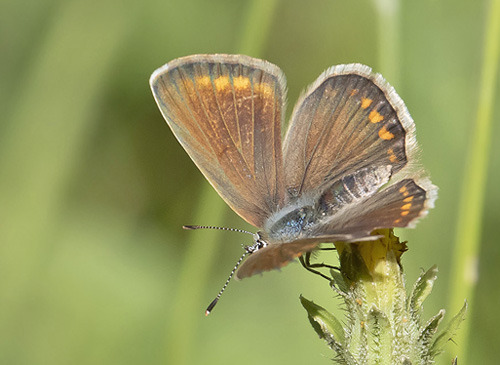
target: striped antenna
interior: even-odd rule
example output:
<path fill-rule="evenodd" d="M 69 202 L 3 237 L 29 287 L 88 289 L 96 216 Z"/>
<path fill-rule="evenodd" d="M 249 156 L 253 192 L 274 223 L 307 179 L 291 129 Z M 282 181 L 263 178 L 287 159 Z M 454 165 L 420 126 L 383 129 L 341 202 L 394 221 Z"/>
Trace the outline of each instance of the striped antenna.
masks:
<path fill-rule="evenodd" d="M 207 229 L 230 231 L 244 233 L 248 234 L 253 235 L 253 233 L 245 230 L 240 229 L 223 227 L 211 226 L 191 225 L 185 225 L 184 224 L 183 229 L 188 230 Z"/>
<path fill-rule="evenodd" d="M 220 291 L 217 295 L 215 299 L 209 304 L 205 312 L 205 315 L 208 316 L 218 302 L 221 296 L 227 287 L 229 283 L 234 275 L 237 269 L 242 262 L 246 256 L 254 252 L 254 251 L 246 247 L 244 254 L 240 258 L 234 267 L 225 283 Z M 249 234 L 253 236 L 255 235 L 253 233 L 242 229 L 230 228 L 214 226 L 189 225 L 188 225 L 184 225 L 182 229 L 190 230 L 205 229 L 209 229 L 229 231 Z"/>
<path fill-rule="evenodd" d="M 208 306 L 205 312 L 205 315 L 208 316 L 218 302 L 220 298 L 236 271 L 238 267 L 246 256 L 252 252 L 246 251 L 245 252 L 240 258 L 234 267 L 224 285 L 216 297 Z"/>

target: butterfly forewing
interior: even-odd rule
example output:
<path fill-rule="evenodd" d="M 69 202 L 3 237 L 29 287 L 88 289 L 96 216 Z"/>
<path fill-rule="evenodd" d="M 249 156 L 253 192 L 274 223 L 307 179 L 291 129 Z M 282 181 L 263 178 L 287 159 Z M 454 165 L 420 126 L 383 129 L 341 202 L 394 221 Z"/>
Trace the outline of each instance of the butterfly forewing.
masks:
<path fill-rule="evenodd" d="M 403 103 L 391 87 L 378 75 L 372 73 L 370 68 L 357 64 L 334 66 L 316 80 L 298 102 L 294 110 L 284 144 L 284 158 L 286 189 L 292 199 L 311 191 L 321 191 L 334 181 L 345 175 L 351 174 L 363 168 L 388 165 L 394 174 L 408 163 L 409 149 L 413 149 L 413 133 L 414 125 Z"/>
<path fill-rule="evenodd" d="M 259 227 L 270 214 L 282 206 L 284 199 L 281 135 L 281 127 L 284 110 L 285 80 L 279 68 L 267 62 L 244 56 L 222 55 L 198 55 L 175 60 L 159 69 L 153 74 L 150 81 L 154 96 L 164 117 L 178 140 L 204 175 L 230 207 L 249 223 Z"/>

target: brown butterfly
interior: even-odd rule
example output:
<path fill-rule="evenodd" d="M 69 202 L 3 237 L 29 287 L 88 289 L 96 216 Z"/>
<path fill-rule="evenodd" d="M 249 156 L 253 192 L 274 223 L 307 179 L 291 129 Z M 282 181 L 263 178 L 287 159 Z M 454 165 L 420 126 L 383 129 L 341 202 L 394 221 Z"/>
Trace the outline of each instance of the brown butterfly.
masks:
<path fill-rule="evenodd" d="M 359 64 L 340 65 L 329 68 L 302 94 L 295 107 L 283 139 L 286 90 L 285 76 L 278 67 L 268 62 L 241 55 L 196 55 L 173 60 L 152 73 L 150 83 L 155 99 L 165 119 L 180 143 L 207 179 L 229 206 L 246 221 L 261 230 L 254 235 L 254 243 L 248 247 L 229 278 L 246 256 L 236 273 L 237 278 L 248 277 L 260 272 L 282 267 L 295 258 L 316 248 L 319 243 L 342 241 L 360 241 L 377 239 L 370 233 L 377 228 L 412 227 L 433 205 L 438 192 L 416 163 L 417 146 L 414 123 L 402 100 L 385 80 L 366 66 Z M 207 311 L 212 309 L 228 282 Z"/>

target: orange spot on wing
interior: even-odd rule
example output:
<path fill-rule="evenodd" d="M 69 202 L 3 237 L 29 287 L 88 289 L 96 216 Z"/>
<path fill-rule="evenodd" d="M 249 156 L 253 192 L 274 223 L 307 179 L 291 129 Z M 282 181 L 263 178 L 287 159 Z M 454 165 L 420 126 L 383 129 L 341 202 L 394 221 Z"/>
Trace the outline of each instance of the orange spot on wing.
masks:
<path fill-rule="evenodd" d="M 368 98 L 361 98 L 361 108 L 365 109 L 367 108 L 372 104 L 373 100 Z"/>
<path fill-rule="evenodd" d="M 379 131 L 378 134 L 380 138 L 386 140 L 390 140 L 394 138 L 394 134 L 388 131 L 384 125 Z"/>
<path fill-rule="evenodd" d="M 410 203 L 404 205 L 400 208 L 403 210 L 409 210 L 411 208 L 412 204 Z"/>
<path fill-rule="evenodd" d="M 403 211 L 402 211 L 400 215 L 403 216 L 405 216 L 409 214 L 409 211 L 407 210 Z"/>
<path fill-rule="evenodd" d="M 260 94 L 266 97 L 272 98 L 274 94 L 274 91 L 272 87 L 268 84 L 265 83 L 255 84 L 255 92 Z"/>
<path fill-rule="evenodd" d="M 204 87 L 211 87 L 211 80 L 209 76 L 201 76 L 196 79 L 196 82 L 199 86 Z"/>
<path fill-rule="evenodd" d="M 412 201 L 414 197 L 412 196 L 408 196 L 410 197 L 406 197 L 403 201 L 407 203 Z"/>
<path fill-rule="evenodd" d="M 221 76 L 217 78 L 214 81 L 215 86 L 218 91 L 225 90 L 223 89 L 228 89 L 230 86 L 229 76 Z"/>
<path fill-rule="evenodd" d="M 237 89 L 245 89 L 250 88 L 251 85 L 248 77 L 245 77 L 240 75 L 240 76 L 234 78 L 233 81 L 234 87 Z"/>
<path fill-rule="evenodd" d="M 356 95 L 359 91 L 358 89 L 353 89 L 350 94 L 351 97 Z"/>
<path fill-rule="evenodd" d="M 395 163 L 397 160 L 397 158 L 395 154 L 394 153 L 393 149 L 388 149 L 387 152 L 388 153 L 390 162 Z"/>
<path fill-rule="evenodd" d="M 384 118 L 382 115 L 375 110 L 372 110 L 369 114 L 369 121 L 372 123 L 377 123 L 381 122 Z"/>
<path fill-rule="evenodd" d="M 399 218 L 395 220 L 394 223 L 395 224 L 399 224 L 401 222 L 401 218 Z"/>

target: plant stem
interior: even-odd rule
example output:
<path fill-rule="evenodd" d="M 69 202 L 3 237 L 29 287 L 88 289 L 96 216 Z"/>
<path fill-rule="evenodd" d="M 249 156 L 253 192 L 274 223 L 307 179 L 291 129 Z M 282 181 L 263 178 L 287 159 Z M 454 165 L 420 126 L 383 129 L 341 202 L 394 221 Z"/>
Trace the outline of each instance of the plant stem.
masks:
<path fill-rule="evenodd" d="M 400 7 L 399 0 L 374 0 L 374 2 L 378 17 L 378 71 L 396 88 L 399 84 L 400 73 L 399 60 L 400 33 L 399 20 L 399 11 Z"/>
<path fill-rule="evenodd" d="M 481 227 L 491 141 L 492 113 L 494 105 L 495 85 L 498 74 L 500 43 L 500 0 L 491 0 L 489 9 L 487 11 L 488 17 L 485 29 L 484 47 L 476 122 L 473 127 L 471 144 L 468 153 L 461 195 L 455 243 L 454 256 L 452 271 L 452 288 L 448 307 L 452 312 L 456 311 L 465 298 L 473 304 L 474 291 L 477 280 L 477 265 L 481 236 Z M 471 321 L 465 321 L 464 325 L 456 339 L 458 345 L 457 352 L 458 359 L 467 363 L 467 347 Z"/>
<path fill-rule="evenodd" d="M 72 185 L 76 168 L 82 161 L 97 122 L 96 115 L 102 106 L 105 80 L 117 59 L 120 47 L 126 39 L 127 28 L 131 19 L 112 2 L 73 1 L 59 3 L 57 13 L 41 40 L 39 47 L 26 61 L 24 74 L 18 81 L 20 90 L 11 107 L 12 114 L 3 119 L 2 132 L 0 139 L 0 170 L 2 174 L 0 181 L 1 220 L 2 224 L 1 234 L 0 277 L 9 279 L 3 286 L 0 301 L 4 306 L 0 312 L 0 323 L 6 328 L 20 332 L 19 337 L 13 332 L 8 333 L 11 339 L 24 338 L 27 330 L 17 322 L 32 310 L 33 298 L 39 298 L 40 278 L 46 271 L 57 242 L 54 238 L 65 223 L 68 206 L 68 186 Z M 89 17 L 93 19 L 92 26 L 87 25 Z"/>
<path fill-rule="evenodd" d="M 311 324 L 316 332 L 334 352 L 334 363 L 346 365 L 373 364 L 384 365 L 399 364 L 408 365 L 415 364 L 428 365 L 435 364 L 435 359 L 442 351 L 447 342 L 454 337 L 465 316 L 467 305 L 465 304 L 456 316 L 451 319 L 446 327 L 438 333 L 438 327 L 446 313 L 442 310 L 428 320 L 423 320 L 423 302 L 430 294 L 437 276 L 437 266 L 420 275 L 409 294 L 406 293 L 404 276 L 401 264 L 401 256 L 407 249 L 406 244 L 393 234 L 392 230 L 376 230 L 379 239 L 368 242 L 347 243 L 335 242 L 339 255 L 341 273 L 331 269 L 332 287 L 345 303 L 345 318 L 341 320 L 317 304 L 303 297 L 300 298 Z"/>
<path fill-rule="evenodd" d="M 272 22 L 278 4 L 278 0 L 255 0 L 250 3 L 247 12 L 247 16 L 243 23 L 244 25 L 242 29 L 241 38 L 239 48 L 240 53 L 256 57 L 260 57 L 262 53 L 263 49 L 266 44 L 267 36 L 271 27 Z"/>
<path fill-rule="evenodd" d="M 177 281 L 178 285 L 177 292 L 172 296 L 173 302 L 169 326 L 167 330 L 166 364 L 191 364 L 190 354 L 195 353 L 192 349 L 198 321 L 197 314 L 203 315 L 204 306 L 209 303 L 204 303 L 202 299 L 204 296 L 207 283 L 211 276 L 207 275 L 217 257 L 216 253 L 220 242 L 218 231 L 208 233 L 206 230 L 188 231 L 187 248 Z M 226 212 L 226 207 L 209 183 L 204 183 L 199 195 L 197 210 L 194 215 L 193 222 L 203 222 L 215 225 L 222 223 Z"/>

